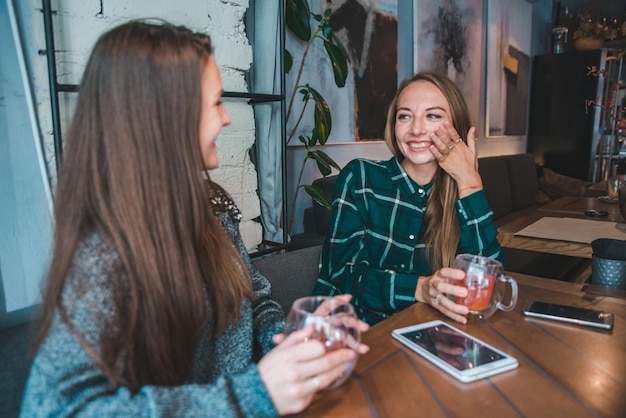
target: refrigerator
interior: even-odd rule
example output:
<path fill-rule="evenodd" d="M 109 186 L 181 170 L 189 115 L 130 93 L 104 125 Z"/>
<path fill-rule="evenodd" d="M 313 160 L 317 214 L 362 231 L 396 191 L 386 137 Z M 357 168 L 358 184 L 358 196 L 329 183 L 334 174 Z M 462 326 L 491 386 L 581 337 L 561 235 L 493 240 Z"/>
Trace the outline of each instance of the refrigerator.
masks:
<path fill-rule="evenodd" d="M 606 65 L 607 49 L 572 51 L 559 54 L 538 55 L 534 57 L 532 68 L 527 151 L 535 156 L 536 163 L 557 173 L 587 181 L 593 181 L 597 171 L 596 154 L 602 133 L 600 109 L 585 105 L 587 100 L 594 100 L 598 97 L 598 104 L 603 102 L 603 78 L 588 74 L 592 68 L 603 69 Z"/>

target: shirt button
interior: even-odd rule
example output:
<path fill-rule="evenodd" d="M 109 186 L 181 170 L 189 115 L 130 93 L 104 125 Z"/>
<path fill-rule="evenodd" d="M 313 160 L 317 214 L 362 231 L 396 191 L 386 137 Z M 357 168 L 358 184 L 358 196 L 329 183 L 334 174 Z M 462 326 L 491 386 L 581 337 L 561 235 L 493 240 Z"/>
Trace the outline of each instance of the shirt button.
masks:
<path fill-rule="evenodd" d="M 418 191 L 418 193 L 423 194 L 424 193 L 424 189 L 423 188 L 419 188 Z"/>
<path fill-rule="evenodd" d="M 413 240 L 415 237 L 412 233 L 410 236 L 409 234 L 409 239 Z"/>
<path fill-rule="evenodd" d="M 401 264 L 400 267 L 403 268 L 406 266 L 403 264 Z"/>

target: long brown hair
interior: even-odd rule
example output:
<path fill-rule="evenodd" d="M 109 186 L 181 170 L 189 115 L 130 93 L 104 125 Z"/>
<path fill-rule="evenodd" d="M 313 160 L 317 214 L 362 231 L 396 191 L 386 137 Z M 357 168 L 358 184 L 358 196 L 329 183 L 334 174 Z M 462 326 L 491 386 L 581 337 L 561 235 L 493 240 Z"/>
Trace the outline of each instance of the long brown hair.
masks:
<path fill-rule="evenodd" d="M 210 210 L 199 141 L 201 105 L 201 74 L 212 53 L 210 37 L 165 23 L 133 21 L 112 29 L 97 41 L 84 73 L 75 113 L 68 134 L 67 152 L 60 172 L 56 197 L 54 249 L 45 292 L 41 338 L 45 338 L 56 308 L 68 326 L 115 386 L 124 385 L 135 391 L 143 384 L 173 385 L 182 383 L 190 377 L 193 356 L 202 328 L 208 323 L 216 336 L 240 316 L 242 300 L 252 294 L 249 276 L 242 260 Z M 62 299 L 62 291 L 72 270 L 72 261 L 79 242 L 95 230 L 120 258 L 110 272 L 116 281 L 112 304 L 115 315 L 112 323 L 100 332 L 101 346 L 91 347 L 69 320 L 71 305 Z M 89 289 L 78 289 L 77 296 Z M 122 359 L 125 371 L 118 368 Z"/>
<path fill-rule="evenodd" d="M 432 271 L 451 264 L 455 257 L 460 240 L 460 227 L 455 205 L 458 195 L 457 183 L 439 166 L 433 180 L 433 184 L 424 217 L 426 253 Z M 400 94 L 412 83 L 421 80 L 429 82 L 436 86 L 443 94 L 449 103 L 453 127 L 462 137 L 466 135 L 472 125 L 467 104 L 459 87 L 450 79 L 444 75 L 430 71 L 422 71 L 404 80 L 400 85 L 388 109 L 386 126 L 384 136 L 386 144 L 396 158 L 402 163 L 404 157 L 397 143 L 395 132 L 396 116 Z M 463 142 L 467 142 L 467 138 L 463 138 Z"/>

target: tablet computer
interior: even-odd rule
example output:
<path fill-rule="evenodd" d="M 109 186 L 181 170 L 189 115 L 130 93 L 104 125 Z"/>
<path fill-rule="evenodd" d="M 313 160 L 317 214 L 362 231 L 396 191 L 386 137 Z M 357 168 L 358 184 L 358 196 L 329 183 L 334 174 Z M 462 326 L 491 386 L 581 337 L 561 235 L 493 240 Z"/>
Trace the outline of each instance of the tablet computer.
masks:
<path fill-rule="evenodd" d="M 497 374 L 518 367 L 518 361 L 513 357 L 478 339 L 440 320 L 438 320 L 392 330 L 392 336 L 399 341 L 457 379 L 462 382 L 470 382 Z"/>

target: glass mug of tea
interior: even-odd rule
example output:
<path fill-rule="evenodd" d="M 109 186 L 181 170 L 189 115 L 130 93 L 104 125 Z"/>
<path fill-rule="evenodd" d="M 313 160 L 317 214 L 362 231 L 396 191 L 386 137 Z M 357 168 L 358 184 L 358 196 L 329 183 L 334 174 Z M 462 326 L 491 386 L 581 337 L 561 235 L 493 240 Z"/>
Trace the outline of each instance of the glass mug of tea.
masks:
<path fill-rule="evenodd" d="M 504 275 L 504 269 L 501 263 L 488 257 L 469 254 L 458 254 L 451 267 L 462 270 L 467 274 L 464 280 L 454 281 L 454 284 L 468 288 L 468 293 L 466 297 L 448 296 L 456 303 L 469 307 L 468 320 L 485 319 L 493 315 L 496 310 L 511 311 L 517 303 L 518 289 L 517 282 L 511 277 Z M 511 297 L 508 304 L 502 303 L 508 283 L 511 289 Z"/>
<path fill-rule="evenodd" d="M 358 327 L 358 320 L 353 307 L 349 302 L 329 296 L 309 296 L 300 298 L 294 301 L 285 321 L 284 332 L 287 335 L 297 330 L 310 326 L 314 326 L 314 332 L 311 338 L 317 339 L 325 345 L 327 352 L 341 348 L 357 349 L 361 341 L 361 333 Z M 327 389 L 337 388 L 350 376 L 357 362 L 357 356 L 352 361 L 348 362 L 345 372 L 334 382 Z"/>

